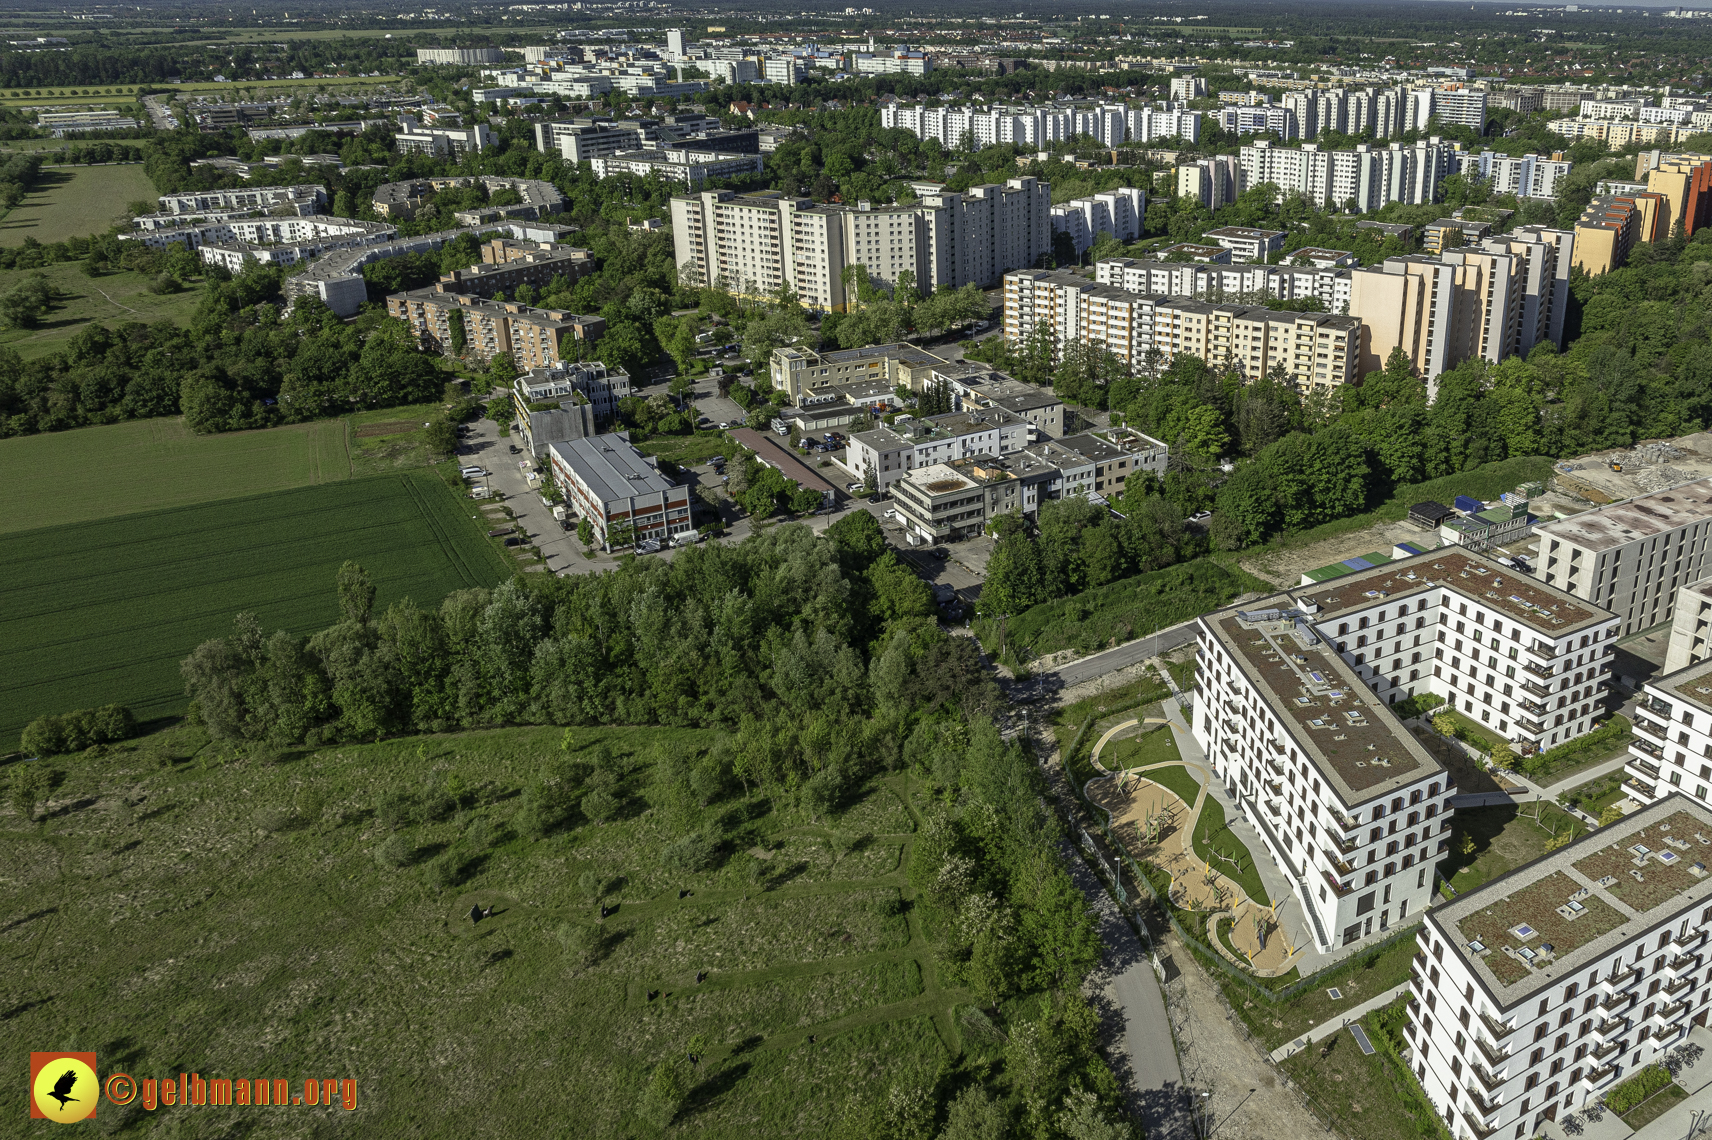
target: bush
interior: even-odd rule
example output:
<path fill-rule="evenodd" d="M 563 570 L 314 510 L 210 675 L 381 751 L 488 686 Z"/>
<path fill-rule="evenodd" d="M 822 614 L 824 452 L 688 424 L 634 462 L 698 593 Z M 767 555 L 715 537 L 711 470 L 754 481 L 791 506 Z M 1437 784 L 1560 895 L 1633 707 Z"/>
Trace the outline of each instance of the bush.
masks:
<path fill-rule="evenodd" d="M 661 854 L 662 865 L 670 869 L 691 873 L 706 870 L 712 863 L 718 849 L 714 840 L 702 833 L 691 833 L 668 845 Z"/>
<path fill-rule="evenodd" d="M 108 705 L 97 708 L 83 709 L 57 716 L 43 716 L 30 723 L 22 734 L 21 743 L 24 750 L 37 755 L 61 754 L 81 751 L 95 744 L 106 744 L 128 739 L 136 734 L 137 728 L 134 716 L 129 708 L 121 705 Z"/>
<path fill-rule="evenodd" d="M 1605 1098 L 1606 1107 L 1620 1115 L 1637 1106 L 1648 1097 L 1670 1084 L 1672 1079 L 1664 1065 L 1656 1063 L 1646 1067 L 1634 1076 L 1614 1087 Z"/>
<path fill-rule="evenodd" d="M 1526 759 L 1523 765 L 1529 775 L 1544 774 L 1573 762 L 1580 754 L 1613 747 L 1627 738 L 1631 732 L 1631 724 L 1625 717 L 1613 716 L 1610 720 L 1595 730 Z"/>
<path fill-rule="evenodd" d="M 257 810 L 253 816 L 253 820 L 258 829 L 269 834 L 276 833 L 284 830 L 290 824 L 290 815 L 285 809 L 278 807 L 264 807 Z"/>
<path fill-rule="evenodd" d="M 605 789 L 598 789 L 583 797 L 581 804 L 583 814 L 598 824 L 603 823 L 615 815 L 619 807 L 618 799 Z"/>
<path fill-rule="evenodd" d="M 374 855 L 377 865 L 385 869 L 396 870 L 403 868 L 410 862 L 412 851 L 403 838 L 397 835 L 391 835 L 375 849 Z"/>
<path fill-rule="evenodd" d="M 377 802 L 375 812 L 377 818 L 388 828 L 395 831 L 410 821 L 410 802 L 403 794 L 396 792 L 388 792 L 383 794 Z"/>
<path fill-rule="evenodd" d="M 1392 711 L 1401 719 L 1412 719 L 1444 704 L 1445 698 L 1431 693 L 1422 693 L 1416 696 L 1404 699 L 1391 706 Z"/>

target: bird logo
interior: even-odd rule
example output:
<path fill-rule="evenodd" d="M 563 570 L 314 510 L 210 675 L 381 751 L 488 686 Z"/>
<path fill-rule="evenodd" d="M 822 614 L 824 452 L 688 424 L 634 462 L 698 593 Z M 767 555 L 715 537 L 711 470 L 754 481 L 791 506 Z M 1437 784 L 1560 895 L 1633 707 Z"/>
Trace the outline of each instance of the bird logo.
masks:
<path fill-rule="evenodd" d="M 32 1118 L 52 1120 L 61 1123 L 71 1123 L 94 1117 L 100 1086 L 95 1071 L 96 1057 L 94 1053 L 31 1053 Z"/>

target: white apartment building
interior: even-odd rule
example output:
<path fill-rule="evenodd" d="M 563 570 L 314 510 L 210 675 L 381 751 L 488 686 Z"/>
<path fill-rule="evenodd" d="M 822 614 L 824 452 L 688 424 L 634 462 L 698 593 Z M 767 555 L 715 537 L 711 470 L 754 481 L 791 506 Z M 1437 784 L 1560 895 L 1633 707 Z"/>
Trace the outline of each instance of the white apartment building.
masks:
<path fill-rule="evenodd" d="M 1126 142 L 1152 142 L 1180 138 L 1192 145 L 1199 142 L 1202 124 L 1202 114 L 1171 103 L 1160 105 L 1128 108 L 1125 120 Z"/>
<path fill-rule="evenodd" d="M 1690 795 L 1703 804 L 1707 802 L 1712 779 L 1712 663 L 1703 658 L 1685 667 L 1672 671 L 1646 683 L 1633 720 L 1635 735 L 1630 743 L 1625 790 L 1629 798 L 1646 804 L 1675 793 Z"/>
<path fill-rule="evenodd" d="M 1712 879 L 1706 875 L 1707 848 L 1712 842 L 1712 813 L 1704 804 L 1674 794 L 1426 913 L 1410 983 L 1408 1032 L 1416 1077 L 1454 1136 L 1520 1138 L 1538 1135 L 1547 1123 L 1584 1106 L 1685 1039 L 1690 1023 L 1704 1025 L 1712 989 L 1707 988 L 1707 927 L 1712 924 Z"/>
<path fill-rule="evenodd" d="M 1535 529 L 1540 541 L 1534 571 L 1547 583 L 1612 611 L 1621 619 L 1623 636 L 1671 620 L 1680 588 L 1712 575 L 1712 480 L 1701 480 L 1545 523 Z"/>
<path fill-rule="evenodd" d="M 1236 156 L 1227 155 L 1193 160 L 1177 167 L 1175 173 L 1176 195 L 1194 197 L 1204 206 L 1213 211 L 1236 200 L 1243 188 L 1243 170 Z"/>
<path fill-rule="evenodd" d="M 1109 233 L 1123 241 L 1134 241 L 1142 236 L 1146 210 L 1146 194 L 1141 189 L 1124 187 L 1074 200 L 1051 208 L 1051 219 L 1054 232 L 1065 232 L 1070 235 L 1078 256 L 1087 250 L 1100 233 Z"/>
<path fill-rule="evenodd" d="M 244 187 L 219 190 L 195 191 L 159 196 L 159 214 L 176 216 L 213 214 L 240 211 L 269 211 L 282 206 L 304 215 L 319 213 L 326 208 L 327 201 L 326 188 L 320 184 L 301 184 L 288 186 Z"/>
<path fill-rule="evenodd" d="M 1220 125 L 1226 132 L 1239 135 L 1270 134 L 1286 141 L 1298 138 L 1300 133 L 1296 113 L 1289 106 L 1234 106 L 1222 108 L 1219 113 Z"/>
<path fill-rule="evenodd" d="M 1413 126 L 1418 130 L 1429 129 L 1431 118 L 1437 118 L 1441 123 L 1465 127 L 1478 133 L 1484 134 L 1488 95 L 1482 90 L 1453 87 L 1418 90 L 1412 93 Z"/>
<path fill-rule="evenodd" d="M 493 144 L 493 136 L 487 124 L 481 123 L 466 129 L 461 128 L 411 127 L 395 136 L 396 150 L 401 154 L 424 154 L 437 157 L 457 158 L 467 153 L 489 149 Z"/>
<path fill-rule="evenodd" d="M 1313 624 L 1315 619 L 1286 594 L 1202 616 L 1197 623 L 1197 697 L 1192 727 L 1195 740 L 1289 881 L 1320 953 L 1343 955 L 1427 909 L 1434 893 L 1432 863 L 1449 846 L 1452 777 L 1399 722 Z"/>
<path fill-rule="evenodd" d="M 692 189 L 701 188 L 710 178 L 732 178 L 762 172 L 764 163 L 761 154 L 722 153 L 668 146 L 659 149 L 623 152 L 591 159 L 591 168 L 596 177 L 605 179 L 622 173 L 641 177 L 656 176 Z"/>
<path fill-rule="evenodd" d="M 1247 264 L 1266 261 L 1272 255 L 1280 252 L 1286 234 L 1282 231 L 1271 231 L 1251 227 L 1229 226 L 1207 231 L 1203 236 L 1211 239 L 1222 248 L 1231 251 L 1231 262 L 1238 264 Z"/>
<path fill-rule="evenodd" d="M 1288 301 L 1317 296 L 1331 314 L 1347 312 L 1350 293 L 1350 269 L 1339 267 L 1315 267 L 1162 262 L 1128 258 L 1112 258 L 1095 262 L 1095 281 L 1134 293 L 1189 297 L 1205 300 L 1265 303 L 1264 297 Z"/>
<path fill-rule="evenodd" d="M 1028 270 L 1008 274 L 1005 279 L 1004 335 L 1012 345 L 1023 345 L 1045 327 L 1059 357 L 1075 342 L 1113 352 L 1133 374 L 1180 354 L 1235 368 L 1251 381 L 1280 369 L 1303 393 L 1355 381 L 1361 322 L 1347 316 L 1312 313 L 1275 312 L 1256 305 L 1208 302 L 1124 290 L 1063 272 Z"/>
<path fill-rule="evenodd" d="M 178 243 L 193 251 L 216 246 L 241 250 L 237 258 L 240 268 L 245 253 L 267 264 L 288 264 L 332 250 L 387 242 L 396 236 L 396 226 L 384 223 L 320 215 L 300 217 L 234 217 L 221 221 L 206 221 L 186 217 L 179 225 L 119 234 L 119 241 L 136 241 L 152 249 L 165 249 Z M 204 256 L 205 263 L 231 267 L 231 254 Z"/>
<path fill-rule="evenodd" d="M 1615 121 L 1636 119 L 1641 110 L 1652 105 L 1649 97 L 1586 99 L 1579 104 L 1579 117 L 1585 119 Z"/>
<path fill-rule="evenodd" d="M 1196 76 L 1173 77 L 1169 83 L 1168 95 L 1173 102 L 1186 102 L 1192 99 L 1207 97 L 1208 87 L 1205 77 Z"/>
<path fill-rule="evenodd" d="M 984 287 L 997 283 L 1008 269 L 1032 264 L 1051 249 L 1050 186 L 1028 176 L 959 193 L 929 190 L 912 206 L 825 205 L 768 191 L 744 196 L 721 190 L 673 197 L 671 204 L 676 259 L 680 267 L 746 295 L 767 296 L 789 287 L 806 308 L 842 312 L 850 301 L 843 275 L 846 267 L 861 264 L 870 278 L 894 286 L 904 271 L 913 272 L 917 289 L 926 292 L 944 284 L 956 287 L 972 282 Z"/>
<path fill-rule="evenodd" d="M 1671 632 L 1663 672 L 1668 675 L 1712 656 L 1707 644 L 1712 635 L 1712 579 L 1705 579 L 1681 587 L 1675 600 Z"/>
<path fill-rule="evenodd" d="M 983 455 L 1005 456 L 1029 446 L 1032 424 L 999 408 L 972 408 L 964 411 L 912 420 L 892 428 L 882 427 L 851 435 L 845 466 L 864 478 L 871 471 L 878 487 L 882 490 L 911 471 L 936 464 L 946 464 Z"/>
<path fill-rule="evenodd" d="M 1424 204 L 1434 202 L 1443 179 L 1454 171 L 1453 156 L 1460 152 L 1460 144 L 1445 143 L 1436 136 L 1411 144 L 1393 143 L 1381 148 L 1362 143 L 1353 150 L 1322 151 L 1317 144 L 1305 143 L 1299 148 L 1285 148 L 1265 139 L 1240 148 L 1243 183 L 1238 192 L 1266 181 L 1277 185 L 1282 195 L 1299 191 L 1318 206 L 1341 208 L 1351 201 L 1360 212 L 1374 212 L 1387 203 Z"/>
<path fill-rule="evenodd" d="M 1000 105 L 957 107 L 910 106 L 895 102 L 881 106 L 881 121 L 884 128 L 907 130 L 923 140 L 935 139 L 948 149 L 957 149 L 967 140 L 978 148 L 1003 142 L 1036 146 L 1065 141 L 1075 135 L 1089 135 L 1108 147 L 1128 141 L 1149 141 L 1180 137 L 1192 143 L 1199 141 L 1202 114 L 1171 103 L 1153 106 L 1130 107 L 1120 104 L 1104 104 L 1093 107 Z"/>
<path fill-rule="evenodd" d="M 1514 157 L 1487 151 L 1463 159 L 1463 173 L 1478 173 L 1479 178 L 1490 182 L 1494 193 L 1543 198 L 1555 198 L 1559 184 L 1572 168 L 1572 163 L 1566 160 L 1556 160 L 1538 155 Z"/>

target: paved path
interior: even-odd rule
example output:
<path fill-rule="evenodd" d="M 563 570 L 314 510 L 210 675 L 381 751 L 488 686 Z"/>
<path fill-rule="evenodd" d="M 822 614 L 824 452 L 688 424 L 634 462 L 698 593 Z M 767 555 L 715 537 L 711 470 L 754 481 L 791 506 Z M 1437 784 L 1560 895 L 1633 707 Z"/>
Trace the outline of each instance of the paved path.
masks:
<path fill-rule="evenodd" d="M 1350 1023 L 1358 1020 L 1368 1012 L 1388 1005 L 1409 989 L 1407 983 L 1402 983 L 1369 1000 L 1342 1012 L 1335 1023 L 1330 1021 L 1314 1027 L 1302 1036 L 1272 1051 L 1270 1055 L 1273 1062 L 1279 1062 L 1312 1044 L 1332 1037 Z"/>
<path fill-rule="evenodd" d="M 1195 619 L 1191 620 L 1119 646 L 1066 664 L 1057 669 L 1046 672 L 1056 676 L 1063 687 L 1068 687 L 1118 670 L 1192 641 L 1195 635 Z"/>

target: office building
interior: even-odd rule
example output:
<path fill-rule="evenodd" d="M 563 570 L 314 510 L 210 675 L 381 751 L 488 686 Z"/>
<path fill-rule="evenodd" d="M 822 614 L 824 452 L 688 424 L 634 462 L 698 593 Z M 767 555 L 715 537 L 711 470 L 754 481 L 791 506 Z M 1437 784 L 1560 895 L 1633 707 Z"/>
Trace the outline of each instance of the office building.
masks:
<path fill-rule="evenodd" d="M 1455 703 L 1457 711 L 1528 748 L 1544 748 L 1586 732 L 1597 710 L 1617 619 L 1474 553 L 1439 550 L 1405 558 L 1200 618 L 1198 675 L 1205 700 L 1197 700 L 1193 735 L 1295 888 L 1322 953 L 1341 952 L 1424 910 L 1433 896 L 1432 866 L 1449 847 L 1451 778 L 1386 707 L 1405 697 L 1431 692 Z M 1524 691 L 1551 692 L 1561 703 L 1524 696 Z"/>
<path fill-rule="evenodd" d="M 1024 345 L 1043 328 L 1060 359 L 1071 344 L 1084 344 L 1115 354 L 1132 374 L 1181 354 L 1196 356 L 1217 366 L 1234 368 L 1250 381 L 1277 373 L 1304 391 L 1327 389 L 1356 380 L 1361 323 L 1349 316 L 1271 311 L 1256 305 L 1211 302 L 1129 291 L 1059 271 L 1023 270 L 1005 276 L 1005 336 L 1012 345 Z"/>
<path fill-rule="evenodd" d="M 1291 301 L 1315 296 L 1330 313 L 1347 313 L 1350 294 L 1350 271 L 1341 265 L 1311 266 L 1250 264 L 1232 265 L 1174 262 L 1128 258 L 1108 258 L 1095 263 L 1095 281 L 1130 292 L 1265 305 L 1270 300 Z M 1299 250 L 1291 252 L 1291 261 L 1313 250 Z M 1340 251 L 1325 251 L 1338 254 L 1334 261 L 1347 256 Z"/>
<path fill-rule="evenodd" d="M 464 66 L 488 63 L 500 63 L 504 61 L 504 52 L 498 48 L 417 48 L 416 53 L 416 61 L 418 65 L 443 65 Z"/>
<path fill-rule="evenodd" d="M 784 392 L 791 404 L 800 405 L 815 394 L 860 382 L 883 382 L 891 388 L 903 387 L 916 392 L 925 390 L 935 369 L 947 367 L 946 359 L 913 345 L 901 343 L 822 352 L 799 347 L 784 347 L 773 350 L 769 362 L 769 377 L 773 387 Z"/>
<path fill-rule="evenodd" d="M 658 132 L 651 122 L 647 124 L 631 121 L 616 123 L 609 119 L 580 117 L 576 118 L 536 122 L 534 126 L 537 151 L 561 155 L 567 162 L 576 163 L 623 152 L 641 149 L 645 142 L 658 138 Z"/>
<path fill-rule="evenodd" d="M 1351 202 L 1359 212 L 1372 212 L 1389 203 L 1426 204 L 1436 200 L 1442 180 L 1454 171 L 1453 158 L 1461 147 L 1434 137 L 1411 144 L 1392 143 L 1382 148 L 1363 143 L 1351 150 L 1326 151 L 1309 142 L 1298 148 L 1284 148 L 1264 139 L 1239 149 L 1243 179 L 1238 191 L 1267 182 L 1277 185 L 1281 194 L 1301 193 L 1317 206 L 1345 209 Z"/>
<path fill-rule="evenodd" d="M 1578 240 L 1577 235 L 1536 227 L 1521 227 L 1473 246 L 1448 249 L 1437 255 L 1411 255 L 1389 258 L 1379 266 L 1351 270 L 1350 314 L 1362 321 L 1361 374 L 1382 369 L 1392 350 L 1401 347 L 1418 375 L 1432 384 L 1441 373 L 1476 355 L 1495 364 L 1511 355 L 1525 355 L 1543 341 L 1562 345 L 1572 255 Z"/>
<path fill-rule="evenodd" d="M 1092 466 L 1092 481 L 1084 493 L 1108 500 L 1117 498 L 1123 492 L 1127 479 L 1138 472 L 1148 472 L 1163 480 L 1169 464 L 1169 445 L 1134 428 L 1118 427 L 1062 437 L 1056 441 L 1063 449 L 1080 457 Z"/>
<path fill-rule="evenodd" d="M 547 444 L 596 435 L 594 424 L 612 423 L 618 417 L 618 402 L 632 394 L 631 377 L 621 369 L 608 369 L 602 362 L 574 362 L 553 367 L 532 369 L 515 377 L 512 394 L 516 419 L 524 435 L 524 443 L 533 455 L 544 456 Z"/>
<path fill-rule="evenodd" d="M 424 349 L 467 358 L 484 364 L 497 356 L 511 356 L 520 371 L 555 367 L 577 360 L 582 351 L 579 342 L 595 341 L 605 330 L 605 320 L 597 316 L 582 316 L 559 310 L 538 309 L 515 301 L 500 302 L 468 294 L 443 292 L 436 288 L 395 293 L 387 297 L 387 315 L 405 321 Z"/>
<path fill-rule="evenodd" d="M 1021 450 L 1032 442 L 1031 424 L 999 408 L 977 408 L 911 420 L 889 427 L 879 427 L 851 436 L 844 465 L 864 480 L 871 474 L 877 488 L 884 489 L 913 469 L 984 455 L 1002 456 Z"/>
<path fill-rule="evenodd" d="M 832 205 L 770 191 L 741 195 L 724 190 L 674 196 L 671 203 L 676 262 L 707 283 L 722 282 L 732 291 L 751 296 L 773 296 L 788 287 L 805 307 L 819 311 L 844 311 L 853 295 L 844 275 L 847 267 L 861 265 L 870 279 L 894 286 L 903 272 L 911 272 L 920 291 L 972 283 L 985 287 L 997 284 L 1008 269 L 1034 263 L 1051 250 L 1050 185 L 1025 177 L 951 193 L 928 183 L 918 184 L 919 200 L 908 206 Z"/>
<path fill-rule="evenodd" d="M 1712 480 L 1702 480 L 1547 522 L 1536 528 L 1539 542 L 1534 571 L 1548 584 L 1610 610 L 1620 619 L 1624 636 L 1671 620 L 1679 588 L 1712 576 Z"/>
<path fill-rule="evenodd" d="M 1712 813 L 1704 804 L 1677 794 L 1646 807 L 1427 912 L 1410 981 L 1408 1034 L 1412 1068 L 1428 1098 L 1454 1135 L 1503 1138 L 1536 1136 L 1561 1116 L 1584 1109 L 1613 1087 L 1685 1040 L 1691 1023 L 1704 1025 L 1707 1008 L 1707 926 L 1712 923 L 1712 880 L 1705 874 L 1707 840 L 1712 839 Z"/>
<path fill-rule="evenodd" d="M 1079 258 L 1101 233 L 1106 233 L 1126 242 L 1140 239 L 1145 225 L 1146 195 L 1142 190 L 1128 187 L 1100 193 L 1051 207 L 1051 220 L 1054 231 L 1068 233 Z"/>
<path fill-rule="evenodd" d="M 644 540 L 668 540 L 673 536 L 693 529 L 688 485 L 678 485 L 661 474 L 651 457 L 644 457 L 622 434 L 613 433 L 549 444 L 547 451 L 553 476 L 568 505 L 593 526 L 597 545 L 612 551 L 616 536 L 622 548 Z"/>

